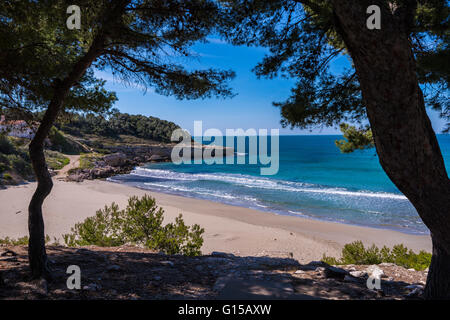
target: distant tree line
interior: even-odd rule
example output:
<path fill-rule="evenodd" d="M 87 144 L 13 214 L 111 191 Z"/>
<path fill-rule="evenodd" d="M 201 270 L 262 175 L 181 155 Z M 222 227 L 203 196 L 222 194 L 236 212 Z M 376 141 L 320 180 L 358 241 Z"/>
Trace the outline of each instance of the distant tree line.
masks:
<path fill-rule="evenodd" d="M 79 114 L 77 113 L 71 114 L 69 121 L 59 122 L 55 126 L 62 131 L 76 136 L 80 136 L 86 134 L 93 134 L 108 137 L 117 137 L 120 135 L 129 135 L 141 138 L 164 142 L 169 142 L 173 131 L 180 127 L 174 123 L 154 117 L 148 117 L 141 115 L 132 115 L 125 113 L 115 112 L 108 116 L 89 114 Z"/>

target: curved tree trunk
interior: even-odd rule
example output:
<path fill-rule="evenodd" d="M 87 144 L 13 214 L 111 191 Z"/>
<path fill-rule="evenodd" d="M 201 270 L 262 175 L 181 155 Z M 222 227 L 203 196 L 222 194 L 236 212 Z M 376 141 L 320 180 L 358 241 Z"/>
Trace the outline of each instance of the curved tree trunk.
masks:
<path fill-rule="evenodd" d="M 105 35 L 100 35 L 94 41 L 89 51 L 76 63 L 71 71 L 63 81 L 57 81 L 52 99 L 33 139 L 30 144 L 29 149 L 30 157 L 37 181 L 37 187 L 30 202 L 28 210 L 29 212 L 28 222 L 29 236 L 29 245 L 28 250 L 30 267 L 33 278 L 42 278 L 51 279 L 50 271 L 48 267 L 47 258 L 45 247 L 45 237 L 44 224 L 42 212 L 42 206 L 45 199 L 51 192 L 53 185 L 51 177 L 48 171 L 44 155 L 44 146 L 45 140 L 59 113 L 72 86 L 78 82 L 93 62 L 103 50 L 105 39 Z"/>
<path fill-rule="evenodd" d="M 55 89 L 53 95 L 43 119 L 29 147 L 30 156 L 38 184 L 29 206 L 29 233 L 30 237 L 29 242 L 29 259 L 32 277 L 37 278 L 43 277 L 49 279 L 51 276 L 47 264 L 47 259 L 45 247 L 45 239 L 44 224 L 42 212 L 42 206 L 45 199 L 50 193 L 53 185 L 52 180 L 47 168 L 44 155 L 44 143 L 46 138 L 58 115 L 64 104 L 65 99 L 74 85 L 82 78 L 86 71 L 91 65 L 103 52 L 107 44 L 107 40 L 114 35 L 114 27 L 116 22 L 123 14 L 126 7 L 131 1 L 129 0 L 114 0 L 105 12 L 102 21 L 102 28 L 94 39 L 88 51 L 73 66 L 64 79 L 56 81 Z"/>
<path fill-rule="evenodd" d="M 419 86 L 416 71 L 416 65 L 410 43 L 409 32 L 416 1 L 409 1 L 408 6 L 396 9 L 393 14 L 391 9 L 384 6 L 385 1 L 371 0 L 333 0 L 333 5 L 336 24 L 353 60 L 360 84 L 381 165 L 390 178 L 403 194 L 409 199 L 432 234 L 433 256 L 425 291 L 426 298 L 441 299 L 450 299 L 450 183 L 436 136 L 426 113 L 422 92 Z M 374 3 L 381 7 L 381 30 L 370 30 L 366 28 L 366 8 Z"/>
<path fill-rule="evenodd" d="M 44 224 L 42 212 L 42 206 L 45 199 L 50 193 L 53 186 L 52 180 L 46 164 L 44 153 L 44 143 L 49 131 L 55 120 L 59 110 L 59 106 L 51 103 L 36 134 L 29 146 L 29 151 L 30 157 L 37 181 L 37 187 L 30 202 L 28 210 L 29 214 L 28 218 L 29 240 L 28 253 L 30 266 L 33 278 L 38 278 L 43 277 L 47 279 L 51 278 L 49 269 L 47 263 L 47 258 L 45 248 L 45 239 Z"/>

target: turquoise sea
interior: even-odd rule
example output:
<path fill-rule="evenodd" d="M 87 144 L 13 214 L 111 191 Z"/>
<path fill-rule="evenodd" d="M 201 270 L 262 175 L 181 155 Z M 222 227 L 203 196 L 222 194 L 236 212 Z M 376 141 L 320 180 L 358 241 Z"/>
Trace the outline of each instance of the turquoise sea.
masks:
<path fill-rule="evenodd" d="M 342 136 L 310 136 L 280 136 L 280 157 L 279 172 L 272 176 L 260 176 L 260 165 L 248 165 L 248 149 L 246 154 L 235 154 L 235 158 L 244 156 L 247 164 L 223 165 L 156 163 L 137 168 L 130 174 L 109 178 L 113 181 L 155 191 L 209 200 L 268 211 L 275 213 L 380 228 L 388 228 L 408 233 L 425 234 L 429 231 L 421 221 L 415 209 L 402 193 L 392 183 L 382 169 L 374 149 L 359 151 L 349 154 L 341 154 L 333 142 Z M 448 171 L 450 167 L 450 135 L 437 135 Z"/>

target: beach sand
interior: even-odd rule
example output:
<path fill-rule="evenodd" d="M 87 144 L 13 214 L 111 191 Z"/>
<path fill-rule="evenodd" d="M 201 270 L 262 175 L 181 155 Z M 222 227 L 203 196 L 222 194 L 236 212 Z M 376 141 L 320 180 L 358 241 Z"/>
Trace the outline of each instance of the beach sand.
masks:
<path fill-rule="evenodd" d="M 430 236 L 406 234 L 390 230 L 362 227 L 330 222 L 317 221 L 299 217 L 283 216 L 261 211 L 207 201 L 153 192 L 105 181 L 95 180 L 81 183 L 54 181 L 54 188 L 44 204 L 45 234 L 61 239 L 61 234 L 68 233 L 73 225 L 95 214 L 96 210 L 115 202 L 122 208 L 126 205 L 128 197 L 135 195 L 140 196 L 147 194 L 156 198 L 158 205 L 165 209 L 165 222 L 171 222 L 181 212 L 187 224 L 200 224 L 205 230 L 202 252 L 207 254 L 213 251 L 229 252 L 239 255 L 256 255 L 285 256 L 290 253 L 302 263 L 320 259 L 323 254 L 338 256 L 344 244 L 361 239 L 366 246 L 371 244 L 392 246 L 401 243 L 414 250 L 425 250 L 431 252 L 431 241 Z M 27 234 L 27 206 L 36 186 L 35 182 L 23 185 L 10 187 L 0 191 L 0 239 L 7 236 L 16 238 Z"/>

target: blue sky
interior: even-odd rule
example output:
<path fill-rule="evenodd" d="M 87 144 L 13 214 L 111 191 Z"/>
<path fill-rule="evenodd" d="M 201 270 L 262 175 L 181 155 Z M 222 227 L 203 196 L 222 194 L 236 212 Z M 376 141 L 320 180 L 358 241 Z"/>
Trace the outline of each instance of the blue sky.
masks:
<path fill-rule="evenodd" d="M 280 135 L 295 134 L 340 134 L 339 130 L 335 128 L 320 128 L 309 130 L 282 128 L 280 124 L 281 116 L 278 108 L 272 105 L 272 101 L 284 101 L 289 96 L 295 80 L 281 79 L 257 79 L 255 75 L 251 70 L 263 57 L 267 52 L 266 48 L 255 47 L 236 47 L 215 38 L 209 38 L 209 43 L 195 45 L 192 50 L 197 56 L 182 62 L 188 67 L 202 69 L 213 67 L 219 69 L 233 69 L 236 73 L 236 77 L 230 83 L 236 96 L 230 99 L 181 100 L 156 94 L 150 89 L 145 93 L 141 87 L 126 85 L 118 81 L 114 81 L 112 75 L 106 72 L 97 72 L 98 76 L 107 80 L 107 89 L 115 91 L 119 99 L 115 106 L 122 112 L 152 116 L 171 121 L 192 132 L 194 120 L 203 120 L 203 130 L 210 128 L 217 128 L 225 132 L 226 127 L 232 129 L 238 128 L 273 129 L 280 128 Z M 430 111 L 429 115 L 436 131 L 440 132 L 445 124 L 445 120 L 440 119 L 437 112 Z M 332 64 L 332 71 L 337 72 L 349 63 L 346 57 L 340 57 Z"/>

